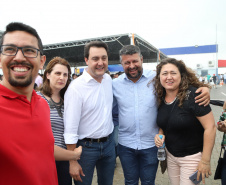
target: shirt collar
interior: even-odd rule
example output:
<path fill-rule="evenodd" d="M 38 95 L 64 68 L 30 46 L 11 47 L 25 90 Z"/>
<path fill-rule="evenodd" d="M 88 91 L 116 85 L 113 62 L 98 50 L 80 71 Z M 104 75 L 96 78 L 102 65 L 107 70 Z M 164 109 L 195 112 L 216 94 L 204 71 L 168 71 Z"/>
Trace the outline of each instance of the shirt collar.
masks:
<path fill-rule="evenodd" d="M 8 97 L 9 98 L 14 99 L 19 97 L 21 98 L 22 96 L 22 98 L 27 100 L 27 97 L 24 95 L 17 94 L 16 92 L 12 91 L 4 86 L 0 84 L 0 96 Z M 32 96 L 32 97 L 37 95 L 35 91 L 33 89 Z"/>
<path fill-rule="evenodd" d="M 85 68 L 83 72 L 84 78 L 87 83 L 91 81 L 93 81 L 97 82 L 88 72 L 87 73 L 88 68 L 89 67 Z M 104 80 L 106 78 L 106 74 L 104 74 L 103 77 Z M 100 82 L 98 82 L 98 83 L 99 83 Z"/>

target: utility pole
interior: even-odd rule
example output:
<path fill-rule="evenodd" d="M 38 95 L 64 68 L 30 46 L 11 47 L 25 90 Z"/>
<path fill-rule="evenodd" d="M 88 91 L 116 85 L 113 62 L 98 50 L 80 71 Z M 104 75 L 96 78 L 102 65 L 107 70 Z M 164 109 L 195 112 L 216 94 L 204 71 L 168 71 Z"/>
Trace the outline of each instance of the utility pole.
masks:
<path fill-rule="evenodd" d="M 216 76 L 218 76 L 218 50 L 217 37 L 217 23 L 216 25 Z"/>

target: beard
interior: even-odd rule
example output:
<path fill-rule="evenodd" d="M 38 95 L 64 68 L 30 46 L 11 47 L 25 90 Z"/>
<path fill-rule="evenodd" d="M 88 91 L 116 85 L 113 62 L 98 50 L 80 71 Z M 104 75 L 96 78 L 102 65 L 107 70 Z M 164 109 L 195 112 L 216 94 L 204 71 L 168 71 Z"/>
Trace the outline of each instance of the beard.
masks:
<path fill-rule="evenodd" d="M 28 68 L 31 70 L 33 69 L 33 65 L 25 63 L 25 62 L 20 63 L 14 62 L 15 63 L 11 63 L 8 67 L 8 71 L 9 71 L 8 73 L 9 77 L 8 82 L 9 80 L 10 85 L 17 87 L 25 87 L 29 86 L 32 82 L 32 77 L 31 73 L 30 76 L 26 77 L 23 76 L 19 77 L 13 78 L 10 72 L 10 66 L 15 65 L 21 64 L 19 65 L 24 66 L 30 67 Z"/>
<path fill-rule="evenodd" d="M 32 82 L 32 76 L 31 75 L 26 79 L 24 78 L 26 77 L 18 77 L 15 79 L 12 78 L 10 74 L 9 75 L 9 79 L 8 80 L 10 84 L 11 85 L 15 87 L 25 87 L 29 86 Z M 20 81 L 23 79 L 24 79 L 26 80 Z"/>
<path fill-rule="evenodd" d="M 142 69 L 138 68 L 137 69 L 137 74 L 134 76 L 133 76 L 129 73 L 130 69 L 127 70 L 126 74 L 129 79 L 136 79 L 140 77 L 142 73 Z"/>

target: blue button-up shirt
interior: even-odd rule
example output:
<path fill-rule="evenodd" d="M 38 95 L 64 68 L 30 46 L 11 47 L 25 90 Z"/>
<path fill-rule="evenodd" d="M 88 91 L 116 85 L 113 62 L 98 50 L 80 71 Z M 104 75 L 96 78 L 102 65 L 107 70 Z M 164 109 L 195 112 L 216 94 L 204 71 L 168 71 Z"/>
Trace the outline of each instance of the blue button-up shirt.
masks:
<path fill-rule="evenodd" d="M 125 74 L 120 75 L 117 79 L 113 80 L 113 92 L 114 96 L 113 111 L 113 118 L 118 116 L 119 122 L 119 143 L 124 146 L 131 148 L 140 150 L 150 148 L 155 146 L 154 139 L 155 135 L 157 134 L 159 129 L 156 123 L 157 113 L 157 101 L 156 97 L 154 93 L 154 88 L 153 83 L 148 83 L 155 77 L 156 73 L 150 70 L 146 71 L 144 70 L 142 75 L 139 80 L 135 83 L 127 78 Z"/>

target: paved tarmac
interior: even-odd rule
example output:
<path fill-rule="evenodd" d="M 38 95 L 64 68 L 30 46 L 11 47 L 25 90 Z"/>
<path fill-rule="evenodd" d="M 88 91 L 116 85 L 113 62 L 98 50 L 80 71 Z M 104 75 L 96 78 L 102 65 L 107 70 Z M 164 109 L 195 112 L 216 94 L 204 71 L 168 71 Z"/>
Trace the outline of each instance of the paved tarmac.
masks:
<path fill-rule="evenodd" d="M 207 179 L 205 184 L 208 185 L 221 185 L 221 181 L 219 180 L 214 180 L 213 178 L 218 160 L 220 152 L 220 145 L 222 138 L 223 135 L 222 132 L 217 131 L 215 143 L 215 145 L 213 149 L 211 160 L 211 167 L 212 175 Z M 217 88 L 218 89 L 211 89 L 210 93 L 211 95 L 211 99 L 218 100 L 226 100 L 226 85 L 222 86 L 222 87 L 218 85 Z M 124 179 L 123 172 L 119 158 L 117 158 L 117 166 L 115 169 L 114 180 L 113 185 L 123 185 L 124 183 Z M 156 185 L 170 185 L 170 182 L 168 176 L 167 171 L 163 174 L 161 174 L 160 167 L 159 167 L 157 172 L 156 181 L 155 180 Z M 222 110 L 222 107 L 215 106 L 211 105 L 212 110 L 214 115 L 215 121 L 216 124 L 218 120 Z M 97 177 L 95 172 L 92 185 L 97 185 Z"/>

